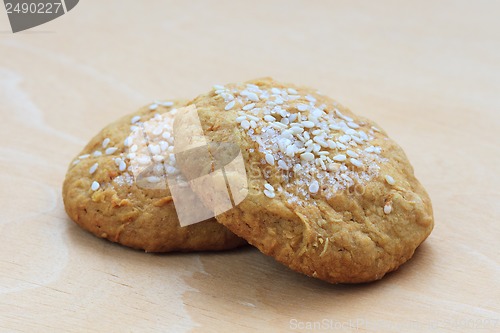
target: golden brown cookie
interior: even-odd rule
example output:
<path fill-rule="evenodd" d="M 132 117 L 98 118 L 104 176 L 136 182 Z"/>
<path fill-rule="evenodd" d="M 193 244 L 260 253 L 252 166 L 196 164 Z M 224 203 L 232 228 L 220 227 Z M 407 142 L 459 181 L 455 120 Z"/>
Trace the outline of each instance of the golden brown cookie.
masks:
<path fill-rule="evenodd" d="M 236 172 L 227 172 L 228 184 L 243 184 L 241 177 L 248 177 L 248 197 L 236 207 L 217 216 L 217 220 L 264 253 L 271 256 L 296 271 L 333 283 L 360 283 L 379 279 L 411 258 L 415 250 L 429 235 L 433 227 L 433 214 L 429 197 L 414 175 L 413 169 L 401 148 L 374 122 L 356 115 L 330 98 L 312 89 L 301 88 L 267 79 L 261 79 L 242 84 L 220 86 L 188 103 L 196 106 L 208 142 L 236 142 L 242 149 L 247 175 Z M 206 192 L 203 185 L 194 189 L 202 198 L 206 205 L 217 205 L 214 194 Z M 187 163 L 179 167 L 186 176 L 194 178 L 197 171 Z M 203 163 L 193 158 L 191 165 Z"/>
<path fill-rule="evenodd" d="M 141 174 L 138 170 L 147 156 L 139 155 L 140 149 L 134 141 L 142 134 L 141 129 L 147 126 L 158 124 L 158 120 L 166 119 L 172 109 L 185 105 L 184 101 L 154 103 L 106 127 L 91 140 L 69 167 L 63 187 L 63 197 L 66 210 L 71 219 L 83 228 L 98 236 L 126 246 L 151 252 L 218 250 L 230 249 L 245 244 L 244 240 L 240 239 L 212 218 L 197 224 L 180 227 L 173 201 L 168 186 L 159 186 L 158 178 L 155 174 L 154 161 L 145 161 L 144 165 L 147 170 Z M 153 128 L 155 144 L 145 148 L 162 151 L 166 157 L 171 151 L 172 142 L 168 130 L 164 128 Z M 134 175 L 144 176 L 140 180 L 135 179 Z"/>

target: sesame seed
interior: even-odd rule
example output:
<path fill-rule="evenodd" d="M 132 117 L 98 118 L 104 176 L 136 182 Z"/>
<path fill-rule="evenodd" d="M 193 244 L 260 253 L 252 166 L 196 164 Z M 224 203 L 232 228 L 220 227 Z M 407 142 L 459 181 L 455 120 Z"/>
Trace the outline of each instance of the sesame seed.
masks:
<path fill-rule="evenodd" d="M 275 190 L 273 186 L 268 183 L 265 183 L 264 186 L 267 190 L 274 192 Z"/>
<path fill-rule="evenodd" d="M 250 124 L 248 120 L 243 120 L 241 123 L 241 127 L 242 127 L 247 130 L 248 129 L 250 128 Z"/>
<path fill-rule="evenodd" d="M 161 178 L 156 176 L 150 176 L 146 178 L 147 181 L 151 183 L 157 183 L 161 181 Z"/>
<path fill-rule="evenodd" d="M 393 177 L 389 175 L 387 175 L 385 176 L 385 180 L 386 180 L 388 184 L 392 185 L 396 185 L 394 184 L 396 183 Z"/>
<path fill-rule="evenodd" d="M 322 169 L 325 170 L 327 169 L 325 162 L 324 163 L 323 159 L 319 159 L 319 163 L 320 163 Z"/>
<path fill-rule="evenodd" d="M 95 151 L 93 154 L 94 157 L 97 157 L 102 156 L 102 152 L 100 151 Z"/>
<path fill-rule="evenodd" d="M 346 174 L 341 174 L 341 177 L 348 182 L 352 182 L 352 178 L 351 178 Z"/>
<path fill-rule="evenodd" d="M 313 154 L 309 152 L 305 152 L 300 155 L 301 159 L 305 161 L 310 161 L 314 160 L 314 156 Z"/>
<path fill-rule="evenodd" d="M 314 180 L 313 180 L 309 186 L 309 191 L 312 193 L 317 193 L 319 189 L 319 185 L 318 181 Z"/>
<path fill-rule="evenodd" d="M 94 182 L 91 185 L 91 190 L 96 191 L 100 188 L 100 184 L 96 181 L 92 181 Z"/>
<path fill-rule="evenodd" d="M 287 147 L 286 148 L 286 152 L 285 152 L 287 156 L 292 157 L 295 155 L 296 150 L 296 146 L 292 145 L 291 145 Z"/>
<path fill-rule="evenodd" d="M 245 105 L 242 109 L 246 111 L 253 109 L 255 107 L 255 103 L 253 103 Z"/>
<path fill-rule="evenodd" d="M 223 98 L 226 102 L 234 100 L 234 96 L 232 94 L 226 93 L 221 93 L 220 96 L 223 97 Z"/>
<path fill-rule="evenodd" d="M 309 106 L 305 104 L 299 103 L 301 104 L 297 104 L 297 110 L 298 110 L 302 112 L 308 110 Z"/>
<path fill-rule="evenodd" d="M 170 166 L 167 166 L 166 170 L 168 174 L 174 174 L 178 171 L 177 170 L 175 167 L 168 165 Z"/>
<path fill-rule="evenodd" d="M 351 137 L 355 142 L 360 144 L 363 143 L 363 139 L 360 138 L 356 136 L 351 136 Z"/>
<path fill-rule="evenodd" d="M 122 160 L 119 165 L 119 171 L 123 172 L 126 168 L 127 166 L 125 162 L 125 161 Z"/>
<path fill-rule="evenodd" d="M 359 128 L 360 126 L 354 122 L 348 122 L 347 125 L 352 128 L 355 129 Z"/>
<path fill-rule="evenodd" d="M 337 171 L 339 168 L 340 167 L 339 164 L 335 163 L 330 163 L 328 166 L 328 170 L 331 171 Z"/>
<path fill-rule="evenodd" d="M 252 91 L 261 92 L 260 88 L 256 85 L 254 84 L 248 84 L 246 85 L 248 90 Z"/>
<path fill-rule="evenodd" d="M 351 139 L 350 135 L 344 135 L 340 137 L 339 138 L 338 140 L 343 143 L 346 143 L 350 141 Z"/>
<path fill-rule="evenodd" d="M 146 155 L 142 155 L 137 158 L 137 162 L 140 164 L 141 164 L 145 165 L 150 163 L 151 162 L 151 158 L 150 157 Z"/>
<path fill-rule="evenodd" d="M 337 142 L 336 144 L 338 149 L 342 150 L 346 150 L 347 148 L 343 143 Z"/>
<path fill-rule="evenodd" d="M 141 118 L 140 116 L 135 116 L 131 119 L 131 123 L 134 124 L 138 122 Z"/>
<path fill-rule="evenodd" d="M 384 207 L 384 209 L 383 209 L 385 214 L 387 215 L 391 213 L 392 211 L 392 206 L 390 204 L 386 204 Z"/>
<path fill-rule="evenodd" d="M 271 199 L 275 197 L 275 193 L 274 191 L 270 191 L 266 189 L 263 191 L 265 195 L 269 198 L 271 198 Z"/>
<path fill-rule="evenodd" d="M 240 116 L 236 118 L 236 122 L 240 123 L 247 118 L 244 114 L 243 116 Z"/>
<path fill-rule="evenodd" d="M 149 149 L 150 151 L 153 155 L 157 155 L 161 154 L 161 149 L 159 145 L 149 145 Z"/>
<path fill-rule="evenodd" d="M 333 149 L 337 148 L 337 144 L 332 140 L 327 140 L 328 146 L 329 148 Z"/>
<path fill-rule="evenodd" d="M 316 136 L 312 139 L 316 142 L 321 146 L 325 148 L 329 146 L 327 142 L 325 141 L 324 141 L 323 137 Z"/>
<path fill-rule="evenodd" d="M 131 137 L 127 137 L 124 141 L 124 146 L 128 147 L 130 146 L 132 142 L 132 138 Z"/>
<path fill-rule="evenodd" d="M 345 128 L 344 131 L 347 135 L 351 136 L 358 135 L 358 132 L 350 128 Z"/>
<path fill-rule="evenodd" d="M 235 102 L 234 100 L 230 102 L 225 106 L 225 110 L 227 111 L 231 109 L 235 106 Z"/>
<path fill-rule="evenodd" d="M 216 90 L 225 90 L 225 87 L 223 85 L 219 85 L 217 84 L 213 86 L 213 89 Z"/>
<path fill-rule="evenodd" d="M 278 164 L 279 168 L 280 168 L 284 170 L 288 170 L 289 168 L 287 164 L 282 160 L 278 160 Z"/>
<path fill-rule="evenodd" d="M 362 138 L 360 139 L 367 141 L 369 139 L 367 135 L 364 131 L 358 131 L 358 135 Z"/>
<path fill-rule="evenodd" d="M 89 157 L 91 155 L 89 154 L 83 154 L 85 155 L 81 155 L 80 154 L 79 159 L 85 159 Z"/>
<path fill-rule="evenodd" d="M 242 92 L 241 93 L 242 96 L 246 96 L 249 100 L 256 102 L 260 101 L 259 100 L 259 97 L 254 93 L 247 90 L 246 90 Z"/>
<path fill-rule="evenodd" d="M 163 128 L 162 128 L 159 126 L 153 130 L 152 133 L 154 136 L 158 136 L 159 135 L 163 132 Z"/>
<path fill-rule="evenodd" d="M 102 143 L 102 148 L 106 148 L 110 142 L 110 139 L 109 138 L 105 138 Z"/>
<path fill-rule="evenodd" d="M 357 167 L 362 167 L 363 165 L 364 164 L 360 161 L 354 158 L 352 158 L 351 157 L 350 162 Z"/>
<path fill-rule="evenodd" d="M 351 150 L 347 150 L 347 152 L 346 152 L 348 156 L 355 158 L 359 157 L 359 155 L 355 152 Z"/>
<path fill-rule="evenodd" d="M 93 164 L 90 168 L 89 171 L 90 174 L 94 174 L 98 167 L 98 163 Z"/>
<path fill-rule="evenodd" d="M 272 126 L 276 128 L 282 129 L 287 128 L 287 125 L 283 124 L 280 122 L 274 122 L 270 124 Z"/>
<path fill-rule="evenodd" d="M 312 97 L 314 96 L 308 95 L 305 97 L 309 102 L 314 102 L 312 103 L 316 102 L 316 98 Z"/>
<path fill-rule="evenodd" d="M 315 123 L 311 121 L 302 121 L 302 125 L 303 123 L 304 127 L 309 128 L 311 128 L 315 126 Z"/>
<path fill-rule="evenodd" d="M 162 151 L 168 150 L 166 149 L 169 147 L 168 143 L 164 141 L 160 141 L 159 144 Z"/>
<path fill-rule="evenodd" d="M 264 120 L 268 122 L 272 122 L 276 121 L 276 118 L 270 115 L 265 115 L 264 118 Z"/>
<path fill-rule="evenodd" d="M 248 119 L 250 119 L 254 121 L 258 121 L 261 120 L 257 117 L 253 116 L 249 114 L 248 116 L 247 114 Z"/>
<path fill-rule="evenodd" d="M 149 108 L 151 110 L 156 110 L 158 108 L 158 104 L 154 103 L 150 105 Z"/>
<path fill-rule="evenodd" d="M 265 159 L 268 164 L 273 165 L 274 165 L 274 158 L 272 154 L 267 153 L 265 156 Z"/>
<path fill-rule="evenodd" d="M 297 94 L 299 93 L 294 89 L 293 88 L 289 88 L 287 89 L 288 93 L 296 95 Z"/>
<path fill-rule="evenodd" d="M 342 119 L 343 118 L 345 120 L 349 122 L 353 122 L 353 119 L 347 116 L 343 115 Z"/>
<path fill-rule="evenodd" d="M 312 132 L 312 133 L 314 136 L 318 136 L 324 133 L 324 130 L 320 129 L 317 129 Z"/>
<path fill-rule="evenodd" d="M 105 154 L 108 155 L 110 155 L 116 152 L 118 148 L 114 147 L 109 147 L 111 148 L 107 148 L 105 151 Z"/>
<path fill-rule="evenodd" d="M 165 101 L 161 103 L 162 106 L 169 107 L 174 105 L 174 103 L 170 101 Z"/>
<path fill-rule="evenodd" d="M 345 161 L 346 159 L 346 155 L 342 154 L 340 154 L 333 157 L 334 162 L 335 161 Z"/>

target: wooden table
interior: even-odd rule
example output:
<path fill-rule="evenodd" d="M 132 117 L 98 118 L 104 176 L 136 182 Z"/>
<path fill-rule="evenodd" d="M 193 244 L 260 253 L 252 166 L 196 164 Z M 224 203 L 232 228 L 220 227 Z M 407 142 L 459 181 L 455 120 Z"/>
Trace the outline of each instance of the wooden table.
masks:
<path fill-rule="evenodd" d="M 84 0 L 65 16 L 23 33 L 11 34 L 5 11 L 0 8 L 0 169 L 2 210 L 0 216 L 0 331 L 51 332 L 158 332 L 304 331 L 318 321 L 323 331 L 402 332 L 487 332 L 500 332 L 500 223 L 499 219 L 500 45 L 499 2 L 489 1 L 421 1 L 417 2 L 373 1 L 361 4 L 350 1 L 109 1 Z M 193 97 L 217 83 L 240 81 L 262 76 L 313 86 L 379 123 L 403 146 L 434 203 L 436 228 L 409 263 L 377 283 L 337 287 L 294 273 L 251 247 L 223 253 L 153 255 L 130 250 L 96 238 L 78 228 L 66 217 L 61 198 L 61 185 L 69 162 L 95 133 L 109 122 L 157 98 Z"/>

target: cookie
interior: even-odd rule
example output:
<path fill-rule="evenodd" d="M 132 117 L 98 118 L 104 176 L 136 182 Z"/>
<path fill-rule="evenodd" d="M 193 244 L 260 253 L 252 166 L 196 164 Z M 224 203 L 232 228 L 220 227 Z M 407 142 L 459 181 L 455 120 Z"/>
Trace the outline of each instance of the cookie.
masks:
<path fill-rule="evenodd" d="M 147 155 L 139 155 L 141 149 L 155 149 L 169 157 L 173 146 L 169 131 L 164 128 L 154 129 L 156 141 L 155 145 L 141 147 L 137 141 L 144 134 L 140 131 L 147 126 L 157 124 L 159 120 L 166 119 L 176 108 L 185 104 L 183 101 L 154 103 L 109 125 L 93 138 L 69 167 L 63 186 L 63 198 L 66 211 L 70 218 L 80 226 L 97 236 L 126 246 L 152 252 L 222 250 L 234 248 L 247 243 L 211 218 L 199 223 L 183 227 L 180 226 L 173 200 L 168 185 L 160 183 L 155 173 L 158 165 L 162 165 L 162 160 L 150 161 Z"/>
<path fill-rule="evenodd" d="M 285 84 L 266 78 L 245 83 L 214 87 L 212 91 L 198 97 L 189 103 L 196 106 L 207 141 L 212 143 L 233 142 L 240 146 L 245 163 L 246 175 L 239 172 L 226 172 L 227 184 L 248 184 L 248 195 L 239 205 L 216 216 L 218 221 L 259 249 L 295 271 L 333 283 L 358 283 L 376 280 L 393 271 L 412 257 L 416 248 L 426 239 L 433 227 L 433 214 L 429 196 L 414 175 L 413 169 L 402 149 L 373 121 L 356 115 L 332 99 L 312 89 Z M 206 163 L 194 157 L 179 167 L 188 178 L 195 178 L 200 169 L 194 166 Z M 206 191 L 206 186 L 200 184 L 195 190 L 207 206 L 217 206 L 217 196 Z"/>

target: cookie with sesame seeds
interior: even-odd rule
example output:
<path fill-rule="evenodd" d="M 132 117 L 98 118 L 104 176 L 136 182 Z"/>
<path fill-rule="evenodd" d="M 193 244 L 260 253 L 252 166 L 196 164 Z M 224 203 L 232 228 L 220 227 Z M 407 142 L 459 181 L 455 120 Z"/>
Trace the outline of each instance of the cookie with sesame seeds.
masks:
<path fill-rule="evenodd" d="M 222 250 L 238 247 L 246 243 L 212 218 L 199 223 L 183 227 L 180 226 L 170 191 L 167 185 L 158 182 L 159 177 L 155 173 L 155 166 L 146 154 L 141 154 L 141 148 L 151 149 L 154 154 L 154 161 L 162 162 L 163 156 L 169 156 L 173 145 L 166 121 L 176 108 L 186 105 L 183 100 L 173 102 L 156 102 L 107 126 L 89 142 L 80 154 L 70 165 L 63 186 L 63 198 L 66 211 L 70 218 L 80 226 L 97 236 L 126 246 L 151 252 Z M 137 141 L 143 134 L 142 129 L 154 125 L 150 146 L 141 147 Z M 143 175 L 143 184 L 134 177 L 134 173 Z M 144 159 L 149 169 L 140 170 Z"/>
<path fill-rule="evenodd" d="M 248 196 L 234 208 L 215 216 L 218 221 L 259 249 L 295 271 L 333 283 L 358 283 L 376 280 L 393 271 L 412 257 L 417 247 L 427 238 L 433 227 L 433 214 L 429 196 L 414 175 L 414 171 L 403 150 L 371 120 L 358 116 L 332 99 L 315 90 L 281 83 L 265 78 L 244 83 L 219 86 L 189 103 L 195 105 L 208 142 L 232 142 L 239 145 L 245 162 L 246 174 L 226 171 L 227 184 L 243 184 L 242 176 L 247 178 Z M 206 184 L 200 183 L 195 189 L 207 206 L 216 206 L 213 193 L 205 193 Z M 186 177 L 196 177 L 196 166 L 200 161 L 195 158 L 179 166 Z"/>

